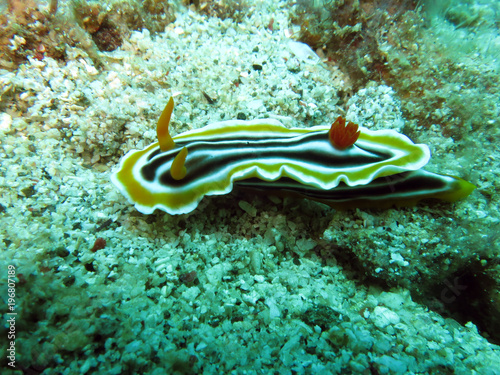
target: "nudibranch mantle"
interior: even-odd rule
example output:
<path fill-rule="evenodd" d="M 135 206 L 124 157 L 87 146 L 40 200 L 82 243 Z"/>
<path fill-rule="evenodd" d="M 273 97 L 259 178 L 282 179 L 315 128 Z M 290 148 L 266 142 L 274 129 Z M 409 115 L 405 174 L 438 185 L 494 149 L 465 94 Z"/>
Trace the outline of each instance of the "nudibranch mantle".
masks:
<path fill-rule="evenodd" d="M 170 100 L 162 116 L 168 118 L 165 124 L 158 124 L 158 133 L 169 138 L 162 143 L 156 142 L 142 150 L 131 150 L 122 159 L 118 170 L 111 175 L 111 180 L 126 197 L 144 214 L 151 214 L 156 208 L 171 214 L 191 213 L 205 195 L 221 195 L 231 192 L 234 184 L 255 188 L 268 188 L 276 182 L 277 189 L 282 190 L 279 186 L 286 182 L 283 190 L 288 190 L 308 198 L 328 202 L 328 191 L 340 192 L 338 186 L 345 190 L 359 186 L 359 191 L 377 179 L 379 186 L 381 177 L 385 177 L 389 186 L 392 176 L 422 168 L 430 160 L 430 151 L 426 145 L 413 143 L 409 138 L 393 130 L 372 131 L 361 127 L 359 136 L 353 145 L 342 149 L 334 147 L 329 140 L 330 126 L 317 126 L 309 128 L 287 128 L 276 119 L 233 120 L 214 123 L 170 138 L 167 128 L 174 102 Z M 446 199 L 446 189 L 442 198 L 443 192 L 434 192 L 429 196 Z M 315 197 L 315 192 L 321 192 L 320 197 Z"/>

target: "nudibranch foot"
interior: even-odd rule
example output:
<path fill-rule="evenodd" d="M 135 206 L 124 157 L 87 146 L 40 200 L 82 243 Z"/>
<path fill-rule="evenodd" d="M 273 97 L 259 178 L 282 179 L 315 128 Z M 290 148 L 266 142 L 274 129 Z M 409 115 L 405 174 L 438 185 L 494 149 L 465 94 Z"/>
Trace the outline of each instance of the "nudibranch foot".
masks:
<path fill-rule="evenodd" d="M 393 130 L 371 131 L 351 123 L 345 124 L 345 120 L 340 117 L 330 126 L 317 126 L 309 128 L 287 128 L 275 119 L 259 119 L 250 121 L 236 120 L 219 122 L 172 137 L 169 133 L 169 126 L 174 104 L 172 97 L 162 113 L 157 125 L 158 142 L 154 143 L 142 150 L 130 150 L 123 158 L 118 169 L 111 177 L 112 181 L 140 212 L 148 214 L 158 209 L 174 214 L 188 213 L 195 209 L 204 196 L 228 194 L 235 184 L 242 187 L 281 190 L 328 203 L 361 205 L 366 201 L 377 205 L 386 202 L 410 202 L 431 198 L 454 201 L 470 194 L 474 187 L 465 181 L 455 177 L 433 174 L 420 170 L 430 160 L 430 151 L 426 145 L 413 143 L 409 138 Z"/>
<path fill-rule="evenodd" d="M 235 184 L 237 188 L 262 194 L 311 199 L 339 209 L 364 208 L 383 208 L 412 206 L 416 205 L 419 201 L 436 199 L 453 202 L 467 197 L 476 187 L 472 184 L 458 177 L 444 175 L 433 173 L 423 170 L 405 172 L 385 177 L 380 177 L 365 185 L 360 185 L 352 187 L 342 184 L 331 190 L 322 190 L 302 185 L 291 179 L 286 178 L 271 182 L 267 182 L 257 179 L 251 179 L 239 181 Z"/>

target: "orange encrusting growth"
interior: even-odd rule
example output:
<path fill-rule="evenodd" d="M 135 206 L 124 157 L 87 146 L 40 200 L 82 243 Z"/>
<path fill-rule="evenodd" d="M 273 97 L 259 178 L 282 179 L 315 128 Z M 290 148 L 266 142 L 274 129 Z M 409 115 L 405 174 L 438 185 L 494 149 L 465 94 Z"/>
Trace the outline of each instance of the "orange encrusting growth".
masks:
<path fill-rule="evenodd" d="M 334 122 L 331 127 L 329 133 L 329 139 L 331 144 L 338 149 L 342 150 L 347 148 L 353 145 L 357 140 L 360 134 L 360 131 L 358 131 L 358 125 L 351 122 L 346 123 L 346 120 L 340 115 Z"/>

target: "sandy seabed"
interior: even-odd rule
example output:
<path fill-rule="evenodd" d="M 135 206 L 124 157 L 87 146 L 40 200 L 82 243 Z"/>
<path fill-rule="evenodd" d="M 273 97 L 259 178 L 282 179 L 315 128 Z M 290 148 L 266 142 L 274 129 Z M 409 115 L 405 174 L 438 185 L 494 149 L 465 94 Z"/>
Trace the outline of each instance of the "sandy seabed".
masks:
<path fill-rule="evenodd" d="M 14 341 L 16 373 L 71 374 L 82 373 L 203 374 L 424 374 L 499 374 L 500 350 L 484 325 L 499 324 L 491 315 L 499 311 L 498 186 L 498 102 L 485 110 L 484 118 L 493 121 L 489 130 L 465 130 L 460 140 L 444 136 L 436 125 L 427 129 L 404 117 L 399 98 L 391 86 L 373 82 L 354 93 L 346 104 L 338 100 L 349 81 L 335 64 L 294 41 L 287 2 L 262 1 L 240 22 L 207 17 L 182 7 L 164 33 L 133 32 L 117 51 L 106 53 L 106 67 L 98 68 L 82 50 L 71 49 L 66 63 L 31 58 L 14 71 L 0 71 L 3 107 L 0 116 L 0 281 L 15 290 L 15 340 L 6 338 L 11 330 L 7 287 L 2 292 L 1 352 L 6 354 Z M 423 203 L 413 208 L 338 211 L 316 202 L 284 198 L 233 194 L 204 198 L 195 211 L 174 217 L 162 212 L 142 216 L 110 182 L 110 174 L 127 151 L 145 147 L 156 140 L 155 123 L 170 95 L 176 102 L 170 132 L 177 134 L 221 120 L 271 117 L 292 128 L 331 123 L 339 115 L 372 129 L 394 129 L 409 134 L 415 142 L 428 144 L 433 154 L 427 170 L 463 176 L 479 187 L 468 199 L 454 204 Z M 3 355 L 0 363 L 8 370 L 11 361 Z"/>

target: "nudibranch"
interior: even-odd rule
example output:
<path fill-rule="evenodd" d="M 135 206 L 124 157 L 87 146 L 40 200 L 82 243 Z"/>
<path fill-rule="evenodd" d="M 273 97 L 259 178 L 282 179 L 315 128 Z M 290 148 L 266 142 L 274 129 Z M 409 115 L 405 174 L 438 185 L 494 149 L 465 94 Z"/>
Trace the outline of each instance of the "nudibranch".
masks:
<path fill-rule="evenodd" d="M 171 214 L 189 213 L 195 209 L 204 196 L 228 194 L 235 187 L 297 196 L 316 200 L 337 207 L 380 207 L 412 205 L 423 199 L 434 198 L 452 202 L 466 197 L 475 189 L 474 185 L 458 177 L 430 173 L 421 169 L 430 160 L 430 151 L 426 145 L 413 143 L 409 138 L 393 130 L 374 131 L 360 127 L 339 117 L 331 126 L 316 126 L 309 128 L 288 128 L 275 119 L 237 120 L 219 122 L 172 137 L 169 133 L 169 125 L 174 105 L 171 97 L 157 124 L 157 141 L 144 149 L 129 151 L 123 158 L 118 169 L 111 177 L 112 182 L 135 206 L 140 213 L 151 214 L 156 208 Z"/>

